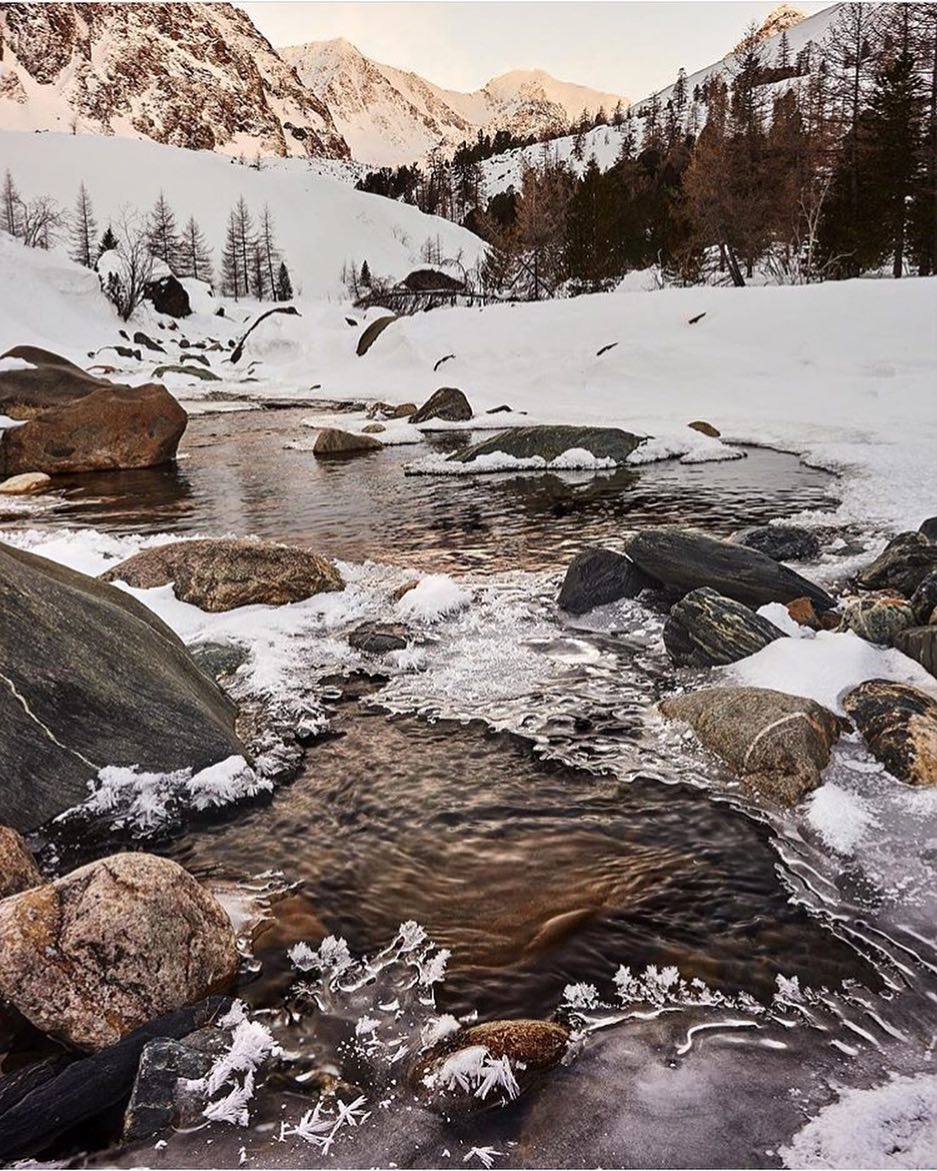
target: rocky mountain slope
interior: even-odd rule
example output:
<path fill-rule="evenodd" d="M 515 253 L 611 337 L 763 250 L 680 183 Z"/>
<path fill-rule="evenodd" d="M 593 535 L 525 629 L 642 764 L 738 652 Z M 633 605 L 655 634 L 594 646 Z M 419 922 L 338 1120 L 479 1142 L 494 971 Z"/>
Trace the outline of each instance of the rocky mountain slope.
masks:
<path fill-rule="evenodd" d="M 435 147 L 450 149 L 484 131 L 507 129 L 518 135 L 541 134 L 564 128 L 585 109 L 593 113 L 601 107 L 611 111 L 619 100 L 627 106 L 625 97 L 559 81 L 542 70 L 509 72 L 488 82 L 482 89 L 469 93 L 445 89 L 415 74 L 373 61 L 343 38 L 283 48 L 278 51 L 310 89 L 327 104 L 355 159 L 376 165 L 397 165 L 421 159 Z"/>
<path fill-rule="evenodd" d="M 52 3 L 0 3 L 0 127 L 5 129 L 56 130 L 152 139 L 160 143 L 237 155 L 348 157 L 348 146 L 337 129 L 326 105 L 300 82 L 292 68 L 281 59 L 243 11 L 228 3 Z"/>

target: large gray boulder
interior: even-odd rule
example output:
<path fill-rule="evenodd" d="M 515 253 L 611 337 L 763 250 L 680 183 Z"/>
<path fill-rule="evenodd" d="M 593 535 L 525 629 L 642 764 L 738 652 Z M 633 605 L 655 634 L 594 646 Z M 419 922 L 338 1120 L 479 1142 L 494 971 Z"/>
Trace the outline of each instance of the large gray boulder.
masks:
<path fill-rule="evenodd" d="M 234 730 L 235 709 L 218 686 L 199 670 L 176 635 L 146 607 L 117 588 L 21 550 L 0 543 L 0 797 L 3 820 L 19 831 L 32 829 L 81 801 L 88 793 L 88 784 L 104 766 L 138 766 L 152 772 L 204 768 L 234 754 L 247 755 Z"/>
<path fill-rule="evenodd" d="M 863 638 L 878 645 L 890 646 L 901 631 L 915 625 L 914 611 L 907 601 L 898 596 L 875 596 L 855 599 L 845 606 L 843 619 L 846 627 Z"/>
<path fill-rule="evenodd" d="M 898 535 L 889 542 L 879 556 L 858 575 L 857 581 L 860 588 L 872 590 L 895 590 L 907 597 L 912 596 L 924 579 L 937 569 L 937 543 L 932 541 L 922 532 L 906 532 Z"/>
<path fill-rule="evenodd" d="M 711 588 L 702 588 L 691 592 L 673 606 L 662 632 L 665 647 L 675 665 L 701 668 L 732 663 L 755 653 L 772 642 L 787 636 L 772 623 L 740 602 L 724 597 Z"/>
<path fill-rule="evenodd" d="M 594 608 L 625 598 L 635 598 L 644 590 L 656 586 L 628 557 L 603 548 L 589 548 L 577 554 L 569 566 L 558 597 L 558 606 L 570 614 L 580 615 Z"/>
<path fill-rule="evenodd" d="M 232 982 L 238 965 L 236 938 L 230 920 L 216 899 L 176 862 L 149 854 L 118 854 L 83 867 L 54 882 L 20 893 L 0 902 L 0 995 L 40 1030 L 79 1048 L 94 1051 L 110 1046 L 154 1018 L 197 1001 Z"/>
<path fill-rule="evenodd" d="M 918 624 L 927 625 L 937 617 L 937 570 L 934 570 L 921 580 L 910 599 L 910 605 Z"/>
<path fill-rule="evenodd" d="M 830 752 L 841 732 L 841 720 L 812 700 L 767 689 L 744 687 L 726 687 L 709 689 L 668 699 L 660 703 L 660 711 L 666 718 L 689 723 L 704 746 L 721 758 L 739 778 L 764 796 L 783 805 L 793 805 L 806 793 L 820 785 L 821 771 L 829 761 Z"/>
<path fill-rule="evenodd" d="M 611 459 L 617 464 L 624 464 L 630 455 L 646 439 L 615 427 L 557 426 L 535 426 L 508 430 L 458 452 L 449 457 L 450 461 L 469 463 L 484 455 L 499 453 L 519 459 L 542 458 L 550 462 L 571 449 L 584 449 L 596 458 Z"/>
<path fill-rule="evenodd" d="M 810 530 L 796 526 L 784 525 L 766 525 L 749 527 L 733 534 L 732 541 L 761 552 L 778 561 L 799 560 L 813 560 L 820 555 L 820 542 L 816 534 Z"/>
<path fill-rule="evenodd" d="M 649 576 L 681 596 L 695 589 L 708 587 L 755 608 L 776 600 L 784 603 L 806 596 L 819 611 L 834 607 L 834 601 L 824 590 L 765 554 L 730 542 L 718 540 L 692 530 L 668 526 L 642 530 L 629 543 L 627 551 L 632 560 Z"/>
<path fill-rule="evenodd" d="M 909 628 L 902 631 L 895 637 L 894 644 L 895 648 L 916 661 L 932 675 L 937 676 L 937 623 L 926 626 Z"/>
<path fill-rule="evenodd" d="M 914 786 L 937 785 L 937 701 L 923 690 L 904 684 L 885 680 L 868 680 L 849 692 L 843 699 L 843 707 L 861 733 L 870 751 L 896 778 Z"/>
<path fill-rule="evenodd" d="M 355 433 L 336 428 L 324 428 L 318 434 L 313 449 L 314 455 L 319 458 L 343 457 L 382 450 L 382 443 L 369 434 Z"/>

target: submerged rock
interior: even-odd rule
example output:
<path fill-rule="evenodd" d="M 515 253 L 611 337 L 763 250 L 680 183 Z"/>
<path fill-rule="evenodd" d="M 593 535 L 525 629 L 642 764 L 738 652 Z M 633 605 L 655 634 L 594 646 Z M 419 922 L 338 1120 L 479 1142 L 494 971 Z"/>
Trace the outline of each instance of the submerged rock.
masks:
<path fill-rule="evenodd" d="M 937 625 L 932 624 L 924 627 L 914 627 L 903 630 L 897 635 L 894 641 L 895 648 L 916 661 L 932 675 L 937 676 Z"/>
<path fill-rule="evenodd" d="M 408 632 L 405 626 L 369 622 L 361 624 L 348 635 L 349 645 L 353 648 L 369 654 L 382 655 L 393 651 L 405 649 L 408 644 Z"/>
<path fill-rule="evenodd" d="M 692 727 L 702 744 L 722 759 L 738 777 L 763 795 L 783 805 L 793 805 L 806 793 L 820 784 L 822 770 L 829 761 L 830 752 L 840 734 L 841 722 L 835 715 L 812 700 L 772 690 L 748 687 L 727 687 L 710 689 L 667 699 L 659 705 L 665 718 L 684 721 Z"/>
<path fill-rule="evenodd" d="M 747 528 L 735 533 L 732 538 L 733 542 L 758 551 L 778 561 L 797 560 L 814 560 L 820 555 L 820 542 L 815 533 L 810 530 L 793 526 L 767 525 Z"/>
<path fill-rule="evenodd" d="M 570 1039 L 569 1030 L 556 1022 L 519 1019 L 489 1022 L 461 1030 L 420 1057 L 411 1070 L 410 1083 L 427 1104 L 442 1113 L 467 1113 L 501 1105 L 529 1089 L 543 1074 L 560 1064 L 566 1054 Z M 482 1096 L 477 1092 L 485 1079 L 485 1065 L 506 1060 L 504 1078 L 496 1079 L 489 1093 Z"/>
<path fill-rule="evenodd" d="M 323 428 L 318 434 L 312 451 L 317 458 L 338 457 L 382 450 L 383 444 L 369 435 L 348 432 L 337 428 Z"/>
<path fill-rule="evenodd" d="M 628 557 L 603 548 L 589 548 L 577 554 L 569 566 L 558 597 L 559 608 L 575 615 L 580 615 L 596 607 L 608 604 L 624 598 L 635 598 L 644 590 L 656 586 Z"/>
<path fill-rule="evenodd" d="M 936 619 L 937 613 L 937 569 L 922 579 L 911 597 L 910 604 L 917 623 L 925 626 Z"/>
<path fill-rule="evenodd" d="M 146 854 L 118 854 L 81 868 L 52 883 L 15 895 L 0 904 L 0 994 L 37 1028 L 78 1048 L 95 1051 L 113 1044 L 156 1017 L 199 1000 L 231 983 L 238 966 L 236 939 L 229 918 L 216 900 L 174 861 Z"/>
<path fill-rule="evenodd" d="M 0 494 L 7 495 L 24 495 L 37 494 L 46 491 L 52 482 L 51 477 L 44 473 L 38 472 L 26 472 L 11 477 L 0 482 Z"/>
<path fill-rule="evenodd" d="M 3 432 L 0 441 L 0 474 L 10 476 L 28 472 L 43 472 L 49 475 L 157 466 L 174 460 L 179 441 L 187 425 L 187 413 L 162 385 L 152 383 L 137 387 L 126 387 L 110 384 L 94 387 L 89 392 L 35 415 L 21 426 Z"/>
<path fill-rule="evenodd" d="M 670 526 L 643 530 L 629 543 L 627 551 L 632 560 L 648 575 L 670 589 L 682 595 L 701 587 L 709 587 L 721 594 L 755 607 L 774 601 L 787 602 L 802 597 L 808 598 L 817 610 L 831 609 L 835 603 L 828 593 L 800 575 L 763 553 L 732 543 L 715 539 L 694 531 Z"/>
<path fill-rule="evenodd" d="M 234 730 L 235 708 L 216 685 L 200 671 L 180 640 L 152 611 L 124 591 L 24 551 L 0 544 L 0 760 L 0 805 L 4 820 L 20 831 L 36 827 L 84 799 L 99 770 L 107 766 L 134 767 L 156 772 L 204 768 L 232 755 L 247 755 Z"/>
<path fill-rule="evenodd" d="M 464 393 L 456 387 L 444 387 L 439 389 L 420 407 L 410 417 L 410 423 L 415 424 L 423 423 L 436 419 L 452 422 L 471 420 L 473 416 L 473 411 Z"/>
<path fill-rule="evenodd" d="M 898 779 L 915 786 L 937 785 L 937 702 L 927 693 L 909 685 L 883 680 L 871 680 L 863 683 L 848 693 L 843 700 L 843 707 L 856 725 L 873 755 Z"/>
<path fill-rule="evenodd" d="M 598 459 L 610 459 L 617 464 L 624 464 L 632 452 L 646 439 L 617 428 L 558 426 L 535 426 L 508 430 L 451 455 L 448 460 L 468 463 L 481 456 L 498 453 L 519 459 L 541 458 L 550 462 L 571 449 L 585 450 Z"/>
<path fill-rule="evenodd" d="M 724 597 L 711 588 L 702 588 L 690 592 L 673 606 L 662 631 L 665 648 L 677 666 L 707 667 L 732 663 L 755 653 L 772 642 L 787 636 L 778 627 L 740 602 Z"/>
<path fill-rule="evenodd" d="M 43 878 L 21 835 L 11 828 L 0 825 L 0 900 L 43 883 Z"/>
<path fill-rule="evenodd" d="M 270 542 L 239 538 L 181 541 L 144 550 L 106 572 L 101 578 L 106 581 L 121 581 L 136 588 L 150 588 L 172 583 L 176 597 L 209 612 L 220 612 L 251 604 L 278 605 L 301 601 L 317 593 L 343 590 L 345 584 L 340 574 L 329 561 L 304 549 Z"/>
<path fill-rule="evenodd" d="M 858 586 L 864 589 L 875 590 L 893 589 L 907 597 L 912 595 L 924 579 L 937 569 L 937 545 L 920 532 L 905 532 L 897 536 L 887 544 L 882 553 L 857 576 Z"/>
<path fill-rule="evenodd" d="M 895 638 L 902 630 L 915 625 L 915 617 L 912 607 L 901 597 L 869 597 L 855 600 L 847 605 L 844 612 L 845 625 L 861 637 L 878 645 L 889 646 L 893 644 Z"/>

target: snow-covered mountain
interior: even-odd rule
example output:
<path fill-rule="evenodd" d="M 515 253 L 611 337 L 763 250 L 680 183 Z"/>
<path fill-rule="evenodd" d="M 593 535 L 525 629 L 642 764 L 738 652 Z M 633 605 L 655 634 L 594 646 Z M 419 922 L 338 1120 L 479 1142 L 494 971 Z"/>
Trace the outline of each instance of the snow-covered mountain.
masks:
<path fill-rule="evenodd" d="M 0 3 L 0 129 L 56 130 L 152 139 L 160 143 L 250 156 L 348 156 L 348 148 L 324 103 L 304 86 L 242 11 L 229 3 Z"/>
<path fill-rule="evenodd" d="M 782 3 L 767 16 L 757 31 L 757 40 L 762 41 L 775 36 L 779 36 L 784 32 L 789 30 L 806 18 L 804 13 L 789 3 Z"/>
<path fill-rule="evenodd" d="M 421 159 L 434 148 L 450 149 L 484 131 L 507 129 L 518 135 L 539 135 L 564 128 L 585 109 L 594 114 L 601 106 L 610 111 L 618 101 L 627 106 L 626 97 L 556 80 L 543 70 L 516 70 L 490 80 L 482 89 L 469 93 L 445 89 L 418 75 L 370 60 L 345 39 L 339 39 L 282 48 L 278 51 L 289 64 L 293 65 L 302 81 L 328 106 L 355 159 L 376 165 L 398 165 Z"/>

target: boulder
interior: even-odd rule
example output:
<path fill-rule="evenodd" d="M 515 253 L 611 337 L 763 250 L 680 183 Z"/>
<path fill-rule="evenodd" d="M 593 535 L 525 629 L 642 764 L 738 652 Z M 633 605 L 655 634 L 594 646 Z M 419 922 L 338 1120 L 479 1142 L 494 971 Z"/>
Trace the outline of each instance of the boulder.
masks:
<path fill-rule="evenodd" d="M 927 786 L 937 784 L 937 700 L 927 693 L 910 685 L 884 680 L 868 680 L 849 692 L 843 699 L 844 708 L 862 735 L 870 751 L 896 778 L 914 786 Z"/>
<path fill-rule="evenodd" d="M 937 612 L 937 569 L 922 579 L 912 595 L 909 602 L 917 623 L 921 625 L 926 625 L 933 621 Z"/>
<path fill-rule="evenodd" d="M 136 331 L 133 336 L 133 343 L 153 351 L 160 352 L 165 352 L 164 348 L 161 344 L 150 337 L 142 331 Z"/>
<path fill-rule="evenodd" d="M 932 675 L 937 677 L 937 625 L 932 624 L 927 626 L 907 628 L 898 633 L 894 641 L 895 648 L 916 661 Z"/>
<path fill-rule="evenodd" d="M 594 457 L 610 459 L 617 464 L 624 464 L 631 453 L 643 442 L 644 438 L 617 428 L 566 426 L 534 426 L 505 431 L 450 456 L 451 461 L 472 462 L 480 456 L 497 453 L 520 459 L 542 458 L 550 462 L 569 450 L 580 449 L 590 452 Z"/>
<path fill-rule="evenodd" d="M 810 530 L 793 526 L 768 525 L 745 528 L 732 536 L 733 542 L 758 551 L 778 561 L 797 560 L 815 560 L 820 554 L 820 542 L 815 533 Z"/>
<path fill-rule="evenodd" d="M 16 831 L 5 826 L 0 826 L 0 900 L 41 884 L 44 880 L 22 837 Z"/>
<path fill-rule="evenodd" d="M 182 318 L 192 314 L 191 305 L 187 291 L 178 279 L 171 274 L 150 282 L 146 285 L 143 297 L 151 302 L 156 312 L 175 318 Z"/>
<path fill-rule="evenodd" d="M 559 1065 L 566 1054 L 570 1039 L 569 1030 L 558 1023 L 538 1020 L 514 1019 L 488 1022 L 461 1030 L 419 1057 L 412 1067 L 409 1077 L 410 1083 L 424 1101 L 442 1114 L 466 1113 L 501 1105 L 530 1088 L 543 1074 Z M 512 1090 L 500 1084 L 482 1098 L 477 1092 L 484 1078 L 483 1066 L 492 1060 L 496 1062 L 506 1058 L 515 1084 Z"/>
<path fill-rule="evenodd" d="M 678 666 L 707 667 L 732 663 L 755 653 L 773 641 L 787 636 L 778 627 L 740 602 L 723 596 L 709 588 L 701 588 L 690 592 L 673 606 L 663 629 L 664 645 L 673 662 Z"/>
<path fill-rule="evenodd" d="M 16 419 L 26 419 L 49 408 L 61 405 L 88 394 L 99 387 L 113 384 L 86 372 L 70 361 L 50 351 L 31 346 L 15 346 L 0 357 L 18 358 L 31 364 L 28 368 L 0 370 L 0 413 Z"/>
<path fill-rule="evenodd" d="M 356 351 L 357 356 L 364 356 L 384 330 L 397 319 L 396 315 L 387 315 L 376 319 L 367 326 L 362 333 L 357 344 Z"/>
<path fill-rule="evenodd" d="M 13 896 L 0 904 L 0 994 L 37 1028 L 77 1048 L 96 1051 L 114 1044 L 154 1018 L 197 1001 L 231 983 L 237 971 L 238 959 L 235 934 L 227 915 L 215 898 L 176 862 L 149 854 L 118 854 L 82 867 L 57 881 Z"/>
<path fill-rule="evenodd" d="M 862 589 L 877 590 L 892 589 L 907 597 L 912 595 L 924 579 L 937 569 L 937 543 L 931 542 L 923 532 L 905 532 L 895 537 L 877 558 L 858 575 L 857 582 Z"/>
<path fill-rule="evenodd" d="M 101 575 L 104 581 L 122 581 L 135 588 L 150 588 L 172 583 L 177 598 L 210 612 L 221 612 L 252 604 L 279 605 L 301 601 L 318 593 L 342 590 L 345 583 L 333 565 L 323 558 L 304 549 L 275 543 L 238 538 L 180 541 L 144 550 Z"/>
<path fill-rule="evenodd" d="M 609 604 L 623 598 L 635 598 L 644 590 L 656 585 L 627 557 L 609 550 L 597 547 L 584 550 L 575 556 L 568 568 L 558 598 L 558 607 L 574 615 L 580 615 L 598 606 Z"/>
<path fill-rule="evenodd" d="M 410 420 L 414 425 L 437 419 L 453 422 L 473 419 L 472 408 L 461 390 L 451 387 L 444 387 L 439 389 L 420 407 L 411 415 Z"/>
<path fill-rule="evenodd" d="M 411 402 L 407 402 L 399 405 L 393 408 L 390 417 L 395 418 L 411 418 L 417 412 L 418 408 L 416 404 Z"/>
<path fill-rule="evenodd" d="M 918 531 L 928 539 L 933 542 L 937 542 L 937 516 L 928 518 L 922 522 Z"/>
<path fill-rule="evenodd" d="M 51 477 L 44 473 L 38 472 L 25 472 L 9 478 L 0 482 L 0 494 L 7 495 L 30 495 L 44 492 L 51 484 Z"/>
<path fill-rule="evenodd" d="M 349 634 L 348 640 L 351 647 L 362 652 L 377 655 L 383 655 L 392 651 L 405 649 L 408 644 L 408 632 L 405 626 L 367 622 L 360 625 Z"/>
<path fill-rule="evenodd" d="M 152 384 L 132 388 L 108 384 L 93 388 L 86 394 L 35 415 L 21 426 L 5 431 L 0 440 L 0 474 L 11 476 L 27 472 L 58 474 L 156 466 L 172 460 L 187 423 L 187 413 L 162 385 Z"/>
<path fill-rule="evenodd" d="M 913 608 L 902 598 L 893 596 L 860 598 L 849 603 L 844 609 L 844 622 L 847 627 L 866 640 L 882 646 L 890 646 L 899 632 L 916 624 Z"/>
<path fill-rule="evenodd" d="M 721 433 L 715 426 L 704 420 L 695 420 L 688 423 L 688 427 L 702 434 L 711 438 L 721 438 Z"/>
<path fill-rule="evenodd" d="M 177 636 L 146 607 L 121 590 L 21 550 L 0 544 L 0 760 L 0 808 L 6 821 L 19 831 L 32 829 L 86 798 L 90 782 L 104 766 L 137 766 L 155 772 L 203 768 L 234 755 L 247 755 L 234 730 L 235 708 L 218 687 L 199 670 Z"/>
<path fill-rule="evenodd" d="M 318 434 L 313 449 L 314 455 L 319 458 L 341 457 L 382 450 L 382 443 L 369 435 L 352 433 L 335 428 L 324 428 Z"/>
<path fill-rule="evenodd" d="M 377 422 L 372 422 L 362 427 L 362 434 L 378 434 L 386 432 L 386 427 L 382 424 Z"/>
<path fill-rule="evenodd" d="M 648 575 L 681 596 L 697 588 L 708 587 L 755 608 L 773 601 L 787 602 L 805 596 L 818 611 L 832 609 L 834 601 L 826 592 L 792 570 L 757 550 L 709 537 L 701 533 L 672 526 L 642 530 L 629 544 L 627 551 L 635 563 Z"/>
<path fill-rule="evenodd" d="M 445 272 L 430 268 L 425 268 L 412 271 L 401 283 L 407 289 L 413 292 L 446 292 L 453 293 L 465 290 L 465 282 L 458 279 Z"/>
<path fill-rule="evenodd" d="M 660 711 L 667 718 L 686 722 L 693 728 L 701 743 L 725 762 L 739 778 L 764 796 L 783 805 L 792 806 L 807 792 L 818 786 L 832 748 L 840 734 L 841 722 L 835 715 L 811 700 L 768 689 L 745 687 L 727 687 L 710 689 L 667 699 L 660 704 Z"/>
<path fill-rule="evenodd" d="M 207 641 L 188 646 L 190 653 L 200 669 L 215 680 L 234 673 L 250 658 L 250 651 L 240 643 Z"/>
<path fill-rule="evenodd" d="M 789 615 L 797 624 L 816 631 L 822 628 L 820 618 L 817 614 L 816 610 L 809 598 L 801 597 L 790 601 L 785 605 Z"/>

